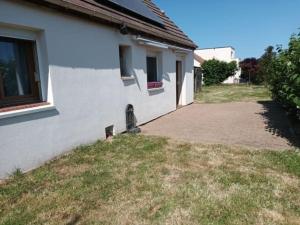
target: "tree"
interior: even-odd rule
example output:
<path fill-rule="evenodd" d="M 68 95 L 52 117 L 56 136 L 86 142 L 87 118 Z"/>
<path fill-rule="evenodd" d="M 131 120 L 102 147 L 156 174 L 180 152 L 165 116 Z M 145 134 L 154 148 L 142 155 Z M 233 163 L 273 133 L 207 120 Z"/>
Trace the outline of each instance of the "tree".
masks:
<path fill-rule="evenodd" d="M 268 81 L 273 74 L 273 61 L 276 55 L 276 53 L 273 46 L 268 46 L 265 50 L 264 54 L 260 57 L 259 62 L 259 68 L 258 75 L 260 79 L 260 81 L 268 82 Z"/>
<path fill-rule="evenodd" d="M 277 47 L 277 54 L 273 55 L 268 65 L 268 76 L 267 80 L 274 99 L 278 100 L 280 102 L 285 106 L 291 110 L 295 112 L 300 110 L 300 34 L 296 35 L 292 35 L 289 42 L 288 49 L 284 49 L 281 47 Z"/>
<path fill-rule="evenodd" d="M 245 79 L 246 81 L 252 83 L 250 82 L 256 83 L 256 84 L 261 82 L 260 78 L 259 77 L 259 61 L 255 58 L 247 58 L 240 62 L 240 66 L 242 71 L 241 76 L 241 78 Z"/>
<path fill-rule="evenodd" d="M 207 85 L 219 84 L 226 80 L 228 77 L 233 76 L 236 72 L 238 68 L 237 67 L 237 62 L 233 61 L 229 63 L 212 59 L 213 60 L 208 60 L 204 62 L 202 66 L 203 78 L 204 84 Z"/>

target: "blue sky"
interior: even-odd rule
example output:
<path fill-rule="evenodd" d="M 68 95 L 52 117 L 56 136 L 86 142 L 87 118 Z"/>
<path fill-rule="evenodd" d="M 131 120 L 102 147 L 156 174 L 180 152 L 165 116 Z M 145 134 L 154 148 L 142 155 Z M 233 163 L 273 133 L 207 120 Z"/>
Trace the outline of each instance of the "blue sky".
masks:
<path fill-rule="evenodd" d="M 300 32 L 300 0 L 153 0 L 195 43 L 201 48 L 226 46 L 229 45 L 235 47 L 237 57 L 241 58 L 252 57 L 258 57 L 262 55 L 264 49 L 269 45 L 274 45 L 281 44 L 286 47 L 291 34 Z"/>

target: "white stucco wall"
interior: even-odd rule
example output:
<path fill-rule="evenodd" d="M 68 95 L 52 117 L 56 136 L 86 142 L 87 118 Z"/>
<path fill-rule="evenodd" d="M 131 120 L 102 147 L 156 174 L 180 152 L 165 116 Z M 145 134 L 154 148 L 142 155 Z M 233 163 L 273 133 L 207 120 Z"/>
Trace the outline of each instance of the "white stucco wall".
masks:
<path fill-rule="evenodd" d="M 235 55 L 235 49 L 231 47 L 222 47 L 218 48 L 214 48 L 200 49 L 195 50 L 195 54 L 196 54 L 200 56 L 205 60 L 209 60 L 214 59 L 221 61 L 229 62 L 236 61 L 238 66 L 239 64 L 239 60 Z M 241 73 L 241 69 L 239 68 L 235 75 L 230 77 L 222 83 L 225 83 L 229 84 L 236 83 L 239 81 Z"/>
<path fill-rule="evenodd" d="M 199 55 L 200 56 L 205 60 L 216 59 L 221 61 L 230 62 L 234 59 L 235 59 L 235 51 L 233 48 L 229 47 L 226 47 L 222 48 L 215 48 L 199 49 L 195 50 L 195 54 Z"/>
<path fill-rule="evenodd" d="M 153 51 L 159 51 L 162 56 L 162 74 L 164 89 L 153 92 L 147 91 L 146 55 L 148 50 L 145 46 L 137 44 L 130 35 L 121 35 L 118 30 L 72 16 L 68 16 L 45 8 L 41 9 L 30 4 L 22 4 L 7 0 L 1 0 L 0 5 L 0 35 L 8 35 L 4 32 L 10 29 L 12 34 L 20 31 L 21 35 L 28 33 L 36 35 L 41 79 L 43 92 L 43 99 L 54 105 L 56 109 L 3 119 L 0 112 L 0 178 L 4 177 L 17 168 L 24 170 L 29 170 L 58 155 L 78 145 L 92 142 L 105 137 L 105 127 L 113 125 L 116 133 L 125 131 L 125 109 L 128 103 L 134 106 L 137 124 L 142 124 L 176 109 L 176 60 L 178 56 L 174 50 L 168 49 L 149 49 Z M 184 73 L 181 104 L 185 105 L 193 102 L 193 53 L 189 51 L 186 55 L 182 56 Z M 132 60 L 134 80 L 124 81 L 120 78 L 118 45 L 128 45 L 132 47 Z"/>

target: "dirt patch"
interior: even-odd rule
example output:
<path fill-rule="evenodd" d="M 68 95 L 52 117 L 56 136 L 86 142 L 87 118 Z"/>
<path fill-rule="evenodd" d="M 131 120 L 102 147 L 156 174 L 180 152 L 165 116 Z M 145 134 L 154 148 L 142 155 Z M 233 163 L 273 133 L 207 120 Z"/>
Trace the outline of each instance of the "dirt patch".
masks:
<path fill-rule="evenodd" d="M 77 175 L 89 170 L 91 167 L 91 165 L 87 164 L 80 164 L 75 167 L 70 165 L 71 166 L 60 166 L 55 168 L 54 171 L 55 171 L 61 176 L 72 176 Z"/>

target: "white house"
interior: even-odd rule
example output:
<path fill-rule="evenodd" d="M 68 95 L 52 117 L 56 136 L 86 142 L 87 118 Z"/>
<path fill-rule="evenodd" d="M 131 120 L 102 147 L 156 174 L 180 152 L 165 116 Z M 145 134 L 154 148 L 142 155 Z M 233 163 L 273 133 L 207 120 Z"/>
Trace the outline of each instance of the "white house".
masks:
<path fill-rule="evenodd" d="M 225 47 L 207 48 L 199 49 L 195 50 L 194 64 L 195 68 L 199 66 L 199 60 L 197 60 L 196 56 L 200 56 L 202 59 L 207 60 L 215 59 L 221 61 L 229 62 L 236 61 L 238 66 L 239 64 L 239 58 L 236 58 L 235 54 L 235 50 L 232 46 L 229 46 Z M 228 79 L 223 82 L 225 83 L 238 83 L 240 79 L 241 71 L 240 67 L 239 69 L 234 76 L 229 77 Z"/>
<path fill-rule="evenodd" d="M 175 110 L 179 105 L 183 106 L 193 102 L 193 51 L 197 46 L 150 0 L 133 0 L 129 1 L 111 0 L 96 1 L 92 0 L 0 0 L 0 178 L 5 177 L 17 168 L 25 171 L 34 168 L 48 160 L 71 149 L 77 145 L 89 143 L 105 138 L 108 133 L 118 133 L 126 131 L 126 117 L 125 112 L 128 105 L 133 105 L 137 126 Z"/>

